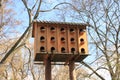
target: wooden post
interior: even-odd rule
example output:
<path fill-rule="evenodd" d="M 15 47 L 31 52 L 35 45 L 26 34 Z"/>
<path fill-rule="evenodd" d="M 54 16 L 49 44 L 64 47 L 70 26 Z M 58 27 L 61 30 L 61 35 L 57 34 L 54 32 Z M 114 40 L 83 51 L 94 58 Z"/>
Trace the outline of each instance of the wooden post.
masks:
<path fill-rule="evenodd" d="M 49 56 L 45 61 L 45 80 L 52 80 L 51 75 L 51 62 L 49 58 Z"/>
<path fill-rule="evenodd" d="M 70 80 L 76 80 L 75 69 L 74 70 L 75 66 L 74 61 L 70 61 L 69 64 L 69 72 Z"/>

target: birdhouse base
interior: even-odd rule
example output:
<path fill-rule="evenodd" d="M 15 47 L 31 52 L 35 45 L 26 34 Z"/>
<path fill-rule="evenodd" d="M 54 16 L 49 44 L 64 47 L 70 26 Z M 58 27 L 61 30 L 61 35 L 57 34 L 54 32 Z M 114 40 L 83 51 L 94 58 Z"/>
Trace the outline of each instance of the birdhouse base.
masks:
<path fill-rule="evenodd" d="M 62 53 L 60 54 L 61 53 L 57 54 L 52 53 L 54 54 L 42 53 L 36 53 L 34 61 L 38 62 L 39 61 L 44 61 L 49 58 L 51 61 L 52 62 L 63 62 L 68 63 L 69 61 L 80 62 L 85 58 L 89 55 L 87 54 L 70 54 L 64 53 L 64 54 Z"/>

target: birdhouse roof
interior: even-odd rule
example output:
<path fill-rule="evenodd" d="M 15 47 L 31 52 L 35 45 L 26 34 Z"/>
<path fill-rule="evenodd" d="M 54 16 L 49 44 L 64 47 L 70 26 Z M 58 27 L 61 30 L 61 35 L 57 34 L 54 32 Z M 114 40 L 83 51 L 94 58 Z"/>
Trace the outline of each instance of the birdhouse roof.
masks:
<path fill-rule="evenodd" d="M 85 29 L 87 25 L 88 24 L 83 23 L 79 23 L 71 22 L 61 22 L 49 21 L 43 21 L 35 20 L 34 19 L 33 24 L 32 37 L 34 37 L 35 24 L 39 24 L 37 23 L 42 24 L 57 25 L 62 25 L 75 26 L 80 26 L 81 27 L 82 26 L 83 28 L 83 25 Z"/>

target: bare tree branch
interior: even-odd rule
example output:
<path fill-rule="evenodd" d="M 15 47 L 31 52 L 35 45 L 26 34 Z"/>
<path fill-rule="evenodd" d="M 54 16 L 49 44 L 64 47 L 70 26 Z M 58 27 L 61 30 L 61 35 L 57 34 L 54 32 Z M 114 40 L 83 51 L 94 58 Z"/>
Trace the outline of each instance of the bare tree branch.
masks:
<path fill-rule="evenodd" d="M 77 9 L 75 6 L 70 3 L 66 2 L 61 2 L 63 3 L 60 3 L 56 5 L 52 8 L 47 10 L 41 10 L 38 12 L 44 12 L 53 11 L 51 10 L 60 9 L 56 7 L 58 7 L 58 6 L 66 4 L 70 5 L 72 8 Z"/>
<path fill-rule="evenodd" d="M 81 64 L 82 64 L 87 67 L 87 68 L 91 70 L 102 80 L 106 80 L 94 70 L 93 70 L 94 69 L 89 66 L 89 65 L 82 61 Z"/>
<path fill-rule="evenodd" d="M 31 18 L 29 10 L 29 8 L 28 8 L 25 0 L 22 0 L 27 10 L 27 12 L 29 16 L 29 26 L 28 27 L 22 35 L 12 47 L 6 54 L 1 61 L 0 64 L 4 62 L 15 49 L 19 44 L 25 36 L 31 27 L 32 23 L 31 25 Z"/>
<path fill-rule="evenodd" d="M 39 14 L 40 7 L 42 2 L 42 0 L 40 0 L 39 4 L 38 5 L 37 10 L 35 14 L 33 19 L 37 19 L 37 18 Z"/>

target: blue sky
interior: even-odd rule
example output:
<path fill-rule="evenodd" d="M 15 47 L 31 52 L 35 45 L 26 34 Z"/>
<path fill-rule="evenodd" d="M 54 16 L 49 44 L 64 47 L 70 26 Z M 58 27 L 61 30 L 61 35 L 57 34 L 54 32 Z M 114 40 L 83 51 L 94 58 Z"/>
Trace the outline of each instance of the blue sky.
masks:
<path fill-rule="evenodd" d="M 20 25 L 16 26 L 16 30 L 20 32 L 20 34 L 22 34 L 28 26 L 28 16 L 23 4 L 20 0 L 15 0 L 13 6 L 9 7 L 15 10 L 16 14 L 14 17 L 18 20 L 19 20 L 23 23 Z M 59 20 L 61 19 L 60 16 L 59 16 L 55 14 L 60 14 L 63 12 L 59 12 L 56 10 L 52 10 L 54 11 L 48 12 L 40 13 L 39 20 L 55 21 L 61 21 L 63 20 Z M 84 60 L 89 63 L 93 61 L 95 59 L 96 55 L 94 50 L 95 46 L 89 45 L 89 53 L 90 55 Z M 46 3 L 50 3 L 48 4 L 47 5 L 43 3 L 43 6 L 42 4 L 41 9 L 50 9 L 56 4 L 60 2 L 62 2 L 62 0 L 44 0 L 48 2 Z M 66 16 L 66 22 L 70 22 L 73 21 L 77 22 L 77 20 L 73 20 L 70 16 Z M 75 14 L 71 11 L 69 11 L 65 13 L 70 13 L 74 15 Z M 32 39 L 31 37 L 30 42 L 33 43 L 33 38 Z M 29 4 L 32 5 L 32 3 Z M 68 1 L 70 0 L 65 0 Z M 101 73 L 103 72 L 98 72 Z M 94 64 L 93 66 L 95 66 Z"/>
<path fill-rule="evenodd" d="M 22 34 L 28 26 L 28 16 L 25 8 L 24 7 L 23 3 L 21 1 L 17 0 L 15 0 L 13 4 L 10 8 L 14 9 L 14 10 L 16 13 L 15 17 L 16 19 L 21 21 L 23 23 L 20 25 L 16 26 L 16 30 L 20 32 L 20 34 Z M 63 12 L 58 12 L 58 10 L 52 10 L 54 11 L 40 13 L 39 20 L 43 20 L 47 21 L 45 20 L 50 21 L 61 21 L 60 18 L 61 20 L 60 16 L 59 16 L 55 14 L 59 14 Z M 42 10 L 47 9 L 47 10 L 53 8 L 53 6 L 54 6 L 60 2 L 62 2 L 62 0 L 44 0 L 47 1 L 48 4 L 46 5 L 44 2 L 43 5 L 41 7 Z M 91 47 L 94 47 L 89 45 L 89 53 L 90 55 L 84 60 L 88 62 L 88 63 L 94 60 L 96 56 L 95 53 L 92 53 L 96 51 L 93 51 L 94 49 L 95 48 L 91 49 Z M 70 22 L 73 21 L 78 22 L 75 20 L 71 20 L 73 19 L 69 16 L 66 16 L 66 22 Z M 33 43 L 34 41 L 33 37 L 32 39 L 31 37 L 30 42 Z M 28 6 L 31 7 L 30 5 L 32 5 L 31 1 L 29 4 L 31 4 Z M 66 13 L 71 13 L 73 12 L 69 12 L 69 11 Z M 59 5 L 58 7 L 60 7 Z M 88 38 L 89 40 L 89 37 Z"/>

